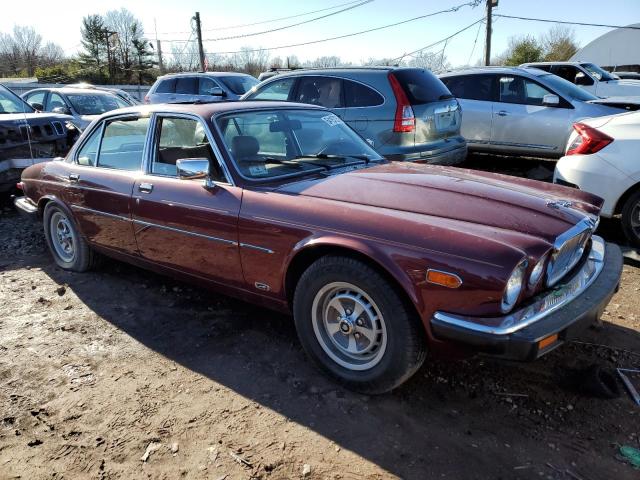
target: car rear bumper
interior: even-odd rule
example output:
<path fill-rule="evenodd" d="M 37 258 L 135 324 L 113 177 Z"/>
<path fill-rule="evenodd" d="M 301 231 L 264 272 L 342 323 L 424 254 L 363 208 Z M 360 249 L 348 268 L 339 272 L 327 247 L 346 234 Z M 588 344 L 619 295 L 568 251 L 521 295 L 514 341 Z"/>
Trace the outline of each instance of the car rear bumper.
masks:
<path fill-rule="evenodd" d="M 24 197 L 18 197 L 14 199 L 14 205 L 19 213 L 24 216 L 32 220 L 32 221 L 36 221 L 38 217 L 38 208 L 36 204 L 32 202 L 29 198 L 22 196 Z"/>
<path fill-rule="evenodd" d="M 461 163 L 466 159 L 467 153 L 467 148 L 466 141 L 461 137 L 439 142 L 435 145 L 428 144 L 418 145 L 408 148 L 403 148 L 393 151 L 383 152 L 386 158 L 393 161 L 407 161 L 443 165 L 453 165 Z"/>
<path fill-rule="evenodd" d="M 618 246 L 605 242 L 600 237 L 594 236 L 591 250 L 587 259 L 582 262 L 573 275 L 552 290 L 538 296 L 520 310 L 503 317 L 490 319 L 458 316 L 437 311 L 430 321 L 435 338 L 451 341 L 469 346 L 475 350 L 506 359 L 528 361 L 536 359 L 561 345 L 598 319 L 619 286 L 623 261 L 621 252 Z"/>

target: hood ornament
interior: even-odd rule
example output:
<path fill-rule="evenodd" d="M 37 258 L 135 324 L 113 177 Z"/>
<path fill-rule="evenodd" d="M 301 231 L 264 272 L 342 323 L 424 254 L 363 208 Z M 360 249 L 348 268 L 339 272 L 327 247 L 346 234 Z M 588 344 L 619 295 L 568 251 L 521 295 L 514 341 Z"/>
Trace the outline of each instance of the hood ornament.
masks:
<path fill-rule="evenodd" d="M 565 208 L 569 208 L 574 204 L 570 201 L 566 200 L 556 200 L 552 201 L 548 201 L 546 204 L 548 207 L 556 209 Z"/>

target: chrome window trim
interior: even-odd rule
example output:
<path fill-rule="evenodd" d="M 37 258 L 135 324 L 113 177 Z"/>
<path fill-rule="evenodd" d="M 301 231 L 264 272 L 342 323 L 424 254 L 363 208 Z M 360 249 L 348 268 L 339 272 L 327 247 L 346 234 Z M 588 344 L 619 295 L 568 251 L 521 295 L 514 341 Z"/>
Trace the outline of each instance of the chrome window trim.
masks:
<path fill-rule="evenodd" d="M 235 241 L 207 235 L 195 232 L 193 232 L 177 228 L 144 221 L 135 219 L 131 220 L 134 224 L 141 225 L 148 227 L 152 227 L 174 232 L 205 239 L 220 243 L 228 244 L 229 245 L 238 246 L 238 242 Z"/>
<path fill-rule="evenodd" d="M 501 317 L 486 318 L 456 315 L 440 311 L 435 312 L 431 321 L 455 326 L 470 331 L 498 336 L 505 336 L 518 331 L 544 318 L 568 304 L 584 292 L 597 278 L 604 267 L 605 243 L 601 237 L 593 235 L 591 249 L 583 266 L 569 279 L 561 286 L 551 290 L 540 296 L 530 305 Z M 496 322 L 496 326 L 487 325 L 479 322 L 489 320 Z"/>
<path fill-rule="evenodd" d="M 248 248 L 264 252 L 264 253 L 273 254 L 274 252 L 273 250 L 263 247 L 251 244 L 244 243 L 240 243 L 240 247 Z"/>

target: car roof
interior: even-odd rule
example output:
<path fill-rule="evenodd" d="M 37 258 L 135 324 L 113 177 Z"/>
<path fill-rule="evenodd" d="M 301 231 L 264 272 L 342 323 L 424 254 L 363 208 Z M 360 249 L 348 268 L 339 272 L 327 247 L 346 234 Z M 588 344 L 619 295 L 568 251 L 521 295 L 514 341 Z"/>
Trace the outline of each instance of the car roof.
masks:
<path fill-rule="evenodd" d="M 549 72 L 539 69 L 531 67 L 514 67 L 492 66 L 487 66 L 485 67 L 479 67 L 465 68 L 457 70 L 448 71 L 438 76 L 441 77 L 445 77 L 463 75 L 474 75 L 490 73 L 499 74 L 518 74 L 526 76 L 536 76 L 549 75 Z"/>
<path fill-rule="evenodd" d="M 123 108 L 105 113 L 104 116 L 115 115 L 126 113 L 142 113 L 149 114 L 157 112 L 166 113 L 191 113 L 206 118 L 222 113 L 237 111 L 275 109 L 297 109 L 301 108 L 319 110 L 327 110 L 323 107 L 314 105 L 293 102 L 273 101 L 222 101 L 207 103 L 175 103 L 140 105 Z"/>
<path fill-rule="evenodd" d="M 99 95 L 103 95 L 112 96 L 113 92 L 104 89 L 98 88 L 72 87 L 43 87 L 33 89 L 25 93 L 29 93 L 35 91 L 41 91 L 60 92 L 64 94 L 72 94 Z"/>
<path fill-rule="evenodd" d="M 524 63 L 519 66 L 523 67 L 525 66 L 546 65 L 580 65 L 583 63 L 587 63 L 589 62 L 573 61 L 544 61 L 540 62 L 530 62 Z"/>
<path fill-rule="evenodd" d="M 401 70 L 424 70 L 417 67 L 378 66 L 362 66 L 360 67 L 334 67 L 328 68 L 324 67 L 312 68 L 301 68 L 278 72 L 278 77 L 292 76 L 308 74 L 335 74 L 359 72 L 385 72 Z"/>
<path fill-rule="evenodd" d="M 241 72 L 236 72 L 218 71 L 216 72 L 184 72 L 172 73 L 164 75 L 157 77 L 158 80 L 169 79 L 169 78 L 191 76 L 209 76 L 213 77 L 228 76 L 237 76 L 242 77 L 251 75 Z"/>

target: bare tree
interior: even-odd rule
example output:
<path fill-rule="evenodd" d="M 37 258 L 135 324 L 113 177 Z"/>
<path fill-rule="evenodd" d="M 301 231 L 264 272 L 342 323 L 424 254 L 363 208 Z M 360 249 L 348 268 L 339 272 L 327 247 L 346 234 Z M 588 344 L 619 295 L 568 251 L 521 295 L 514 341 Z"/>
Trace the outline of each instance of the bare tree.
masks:
<path fill-rule="evenodd" d="M 52 42 L 47 42 L 41 49 L 39 53 L 38 66 L 43 67 L 49 67 L 63 62 L 65 57 L 63 49 L 58 45 Z"/>
<path fill-rule="evenodd" d="M 138 60 L 135 52 L 137 51 L 136 44 L 141 44 L 144 40 L 142 23 L 131 12 L 124 8 L 118 10 L 112 10 L 107 12 L 104 17 L 104 22 L 107 29 L 112 32 L 116 32 L 117 39 L 115 43 L 114 53 L 117 66 L 124 72 L 124 77 L 130 80 L 133 72 L 133 66 Z"/>
<path fill-rule="evenodd" d="M 576 53 L 579 48 L 579 44 L 574 40 L 575 36 L 574 30 L 568 27 L 560 25 L 556 25 L 540 37 L 540 42 L 544 51 L 544 61 L 567 61 Z"/>
<path fill-rule="evenodd" d="M 0 34 L 0 73 L 3 75 L 17 75 L 20 71 L 22 67 L 20 50 L 13 36 L 9 34 Z"/>
<path fill-rule="evenodd" d="M 256 76 L 268 68 L 270 55 L 268 51 L 264 50 L 258 50 L 247 47 L 242 47 L 240 52 L 232 55 L 230 59 L 230 62 L 233 66 L 235 70 L 244 72 Z"/>
<path fill-rule="evenodd" d="M 442 72 L 452 67 L 443 51 L 439 52 L 429 52 L 424 50 L 414 55 L 408 62 L 408 66 L 427 69 L 436 73 Z"/>
<path fill-rule="evenodd" d="M 34 28 L 27 26 L 19 26 L 15 25 L 13 34 L 15 42 L 18 46 L 22 62 L 27 71 L 27 76 L 33 76 L 37 66 L 38 56 L 42 43 L 42 36 L 36 32 Z"/>

